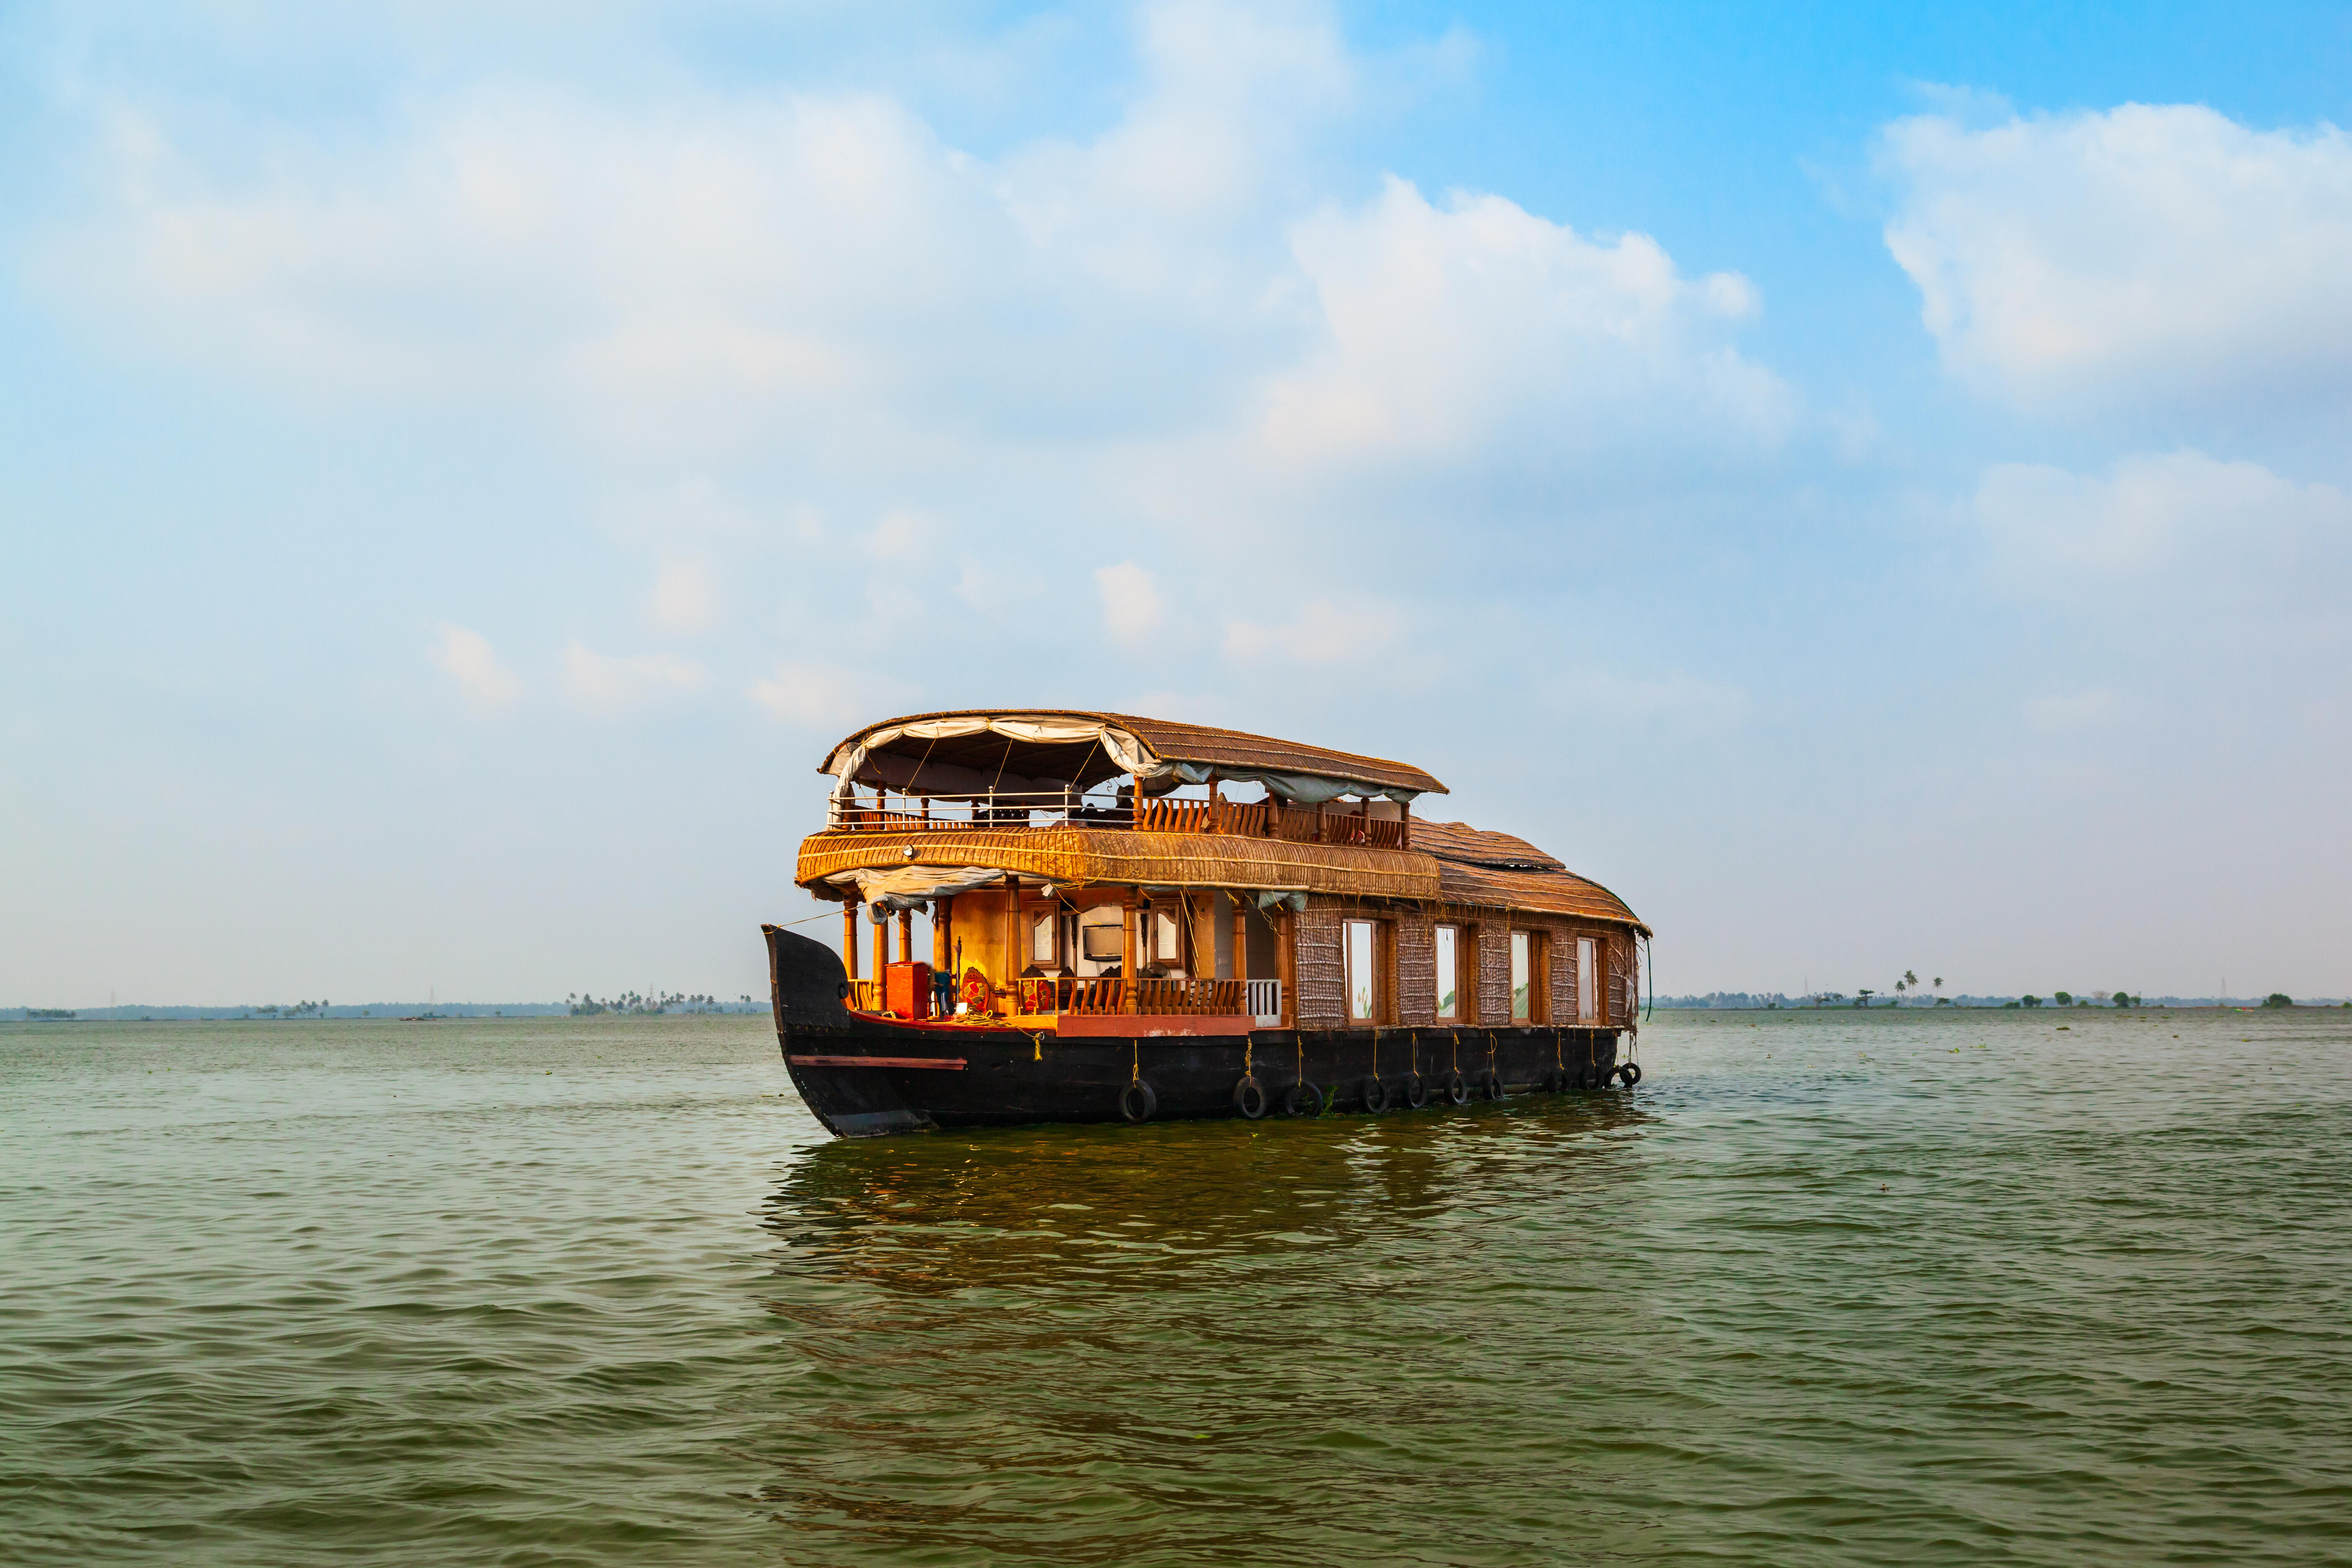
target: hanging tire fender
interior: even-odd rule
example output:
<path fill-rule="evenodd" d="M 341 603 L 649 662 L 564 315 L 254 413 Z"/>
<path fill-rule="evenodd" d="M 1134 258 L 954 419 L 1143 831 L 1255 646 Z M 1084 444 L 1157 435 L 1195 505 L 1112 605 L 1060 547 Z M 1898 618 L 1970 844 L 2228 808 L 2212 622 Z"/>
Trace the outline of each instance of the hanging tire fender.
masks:
<path fill-rule="evenodd" d="M 1376 1114 L 1385 1110 L 1389 1104 L 1390 1094 L 1387 1083 L 1377 1076 L 1368 1076 L 1362 1082 L 1360 1091 L 1361 1101 L 1366 1111 Z"/>
<path fill-rule="evenodd" d="M 1286 1114 L 1293 1116 L 1320 1117 L 1325 1110 L 1325 1098 L 1320 1089 L 1311 1082 L 1303 1079 L 1290 1086 L 1284 1096 L 1284 1109 Z"/>
<path fill-rule="evenodd" d="M 1156 1095 L 1149 1083 L 1135 1077 L 1123 1089 L 1119 1097 L 1119 1107 L 1123 1119 L 1130 1124 L 1139 1124 L 1148 1121 L 1156 1110 Z"/>
<path fill-rule="evenodd" d="M 1454 1072 L 1447 1075 L 1443 1086 L 1444 1095 L 1449 1103 L 1457 1107 L 1465 1104 L 1469 1098 L 1469 1088 L 1462 1074 Z"/>
<path fill-rule="evenodd" d="M 1245 1119 L 1254 1121 L 1261 1119 L 1266 1114 L 1269 1102 L 1265 1089 L 1254 1076 L 1244 1075 L 1236 1084 L 1232 1097 L 1237 1112 Z"/>

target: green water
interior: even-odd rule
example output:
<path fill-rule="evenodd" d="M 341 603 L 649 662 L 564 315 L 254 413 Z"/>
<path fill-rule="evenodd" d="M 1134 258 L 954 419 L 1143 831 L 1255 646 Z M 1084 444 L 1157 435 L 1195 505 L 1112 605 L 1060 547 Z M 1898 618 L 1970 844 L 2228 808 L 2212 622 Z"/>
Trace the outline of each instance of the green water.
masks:
<path fill-rule="evenodd" d="M 845 1143 L 825 1140 L 790 1093 L 760 1019 L 0 1026 L 0 1559 L 34 1563 L 2304 1563 L 2352 1559 L 2352 1025 L 2346 1014 L 2045 1015 L 1660 1015 L 1641 1042 L 1649 1079 L 1635 1093 L 1308 1122 L 1034 1130 Z"/>

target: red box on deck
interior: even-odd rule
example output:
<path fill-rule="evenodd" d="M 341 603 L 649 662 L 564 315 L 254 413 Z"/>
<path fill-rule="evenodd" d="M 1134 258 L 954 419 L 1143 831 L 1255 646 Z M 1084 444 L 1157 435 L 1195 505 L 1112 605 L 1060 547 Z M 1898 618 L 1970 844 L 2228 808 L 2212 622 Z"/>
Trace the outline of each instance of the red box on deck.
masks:
<path fill-rule="evenodd" d="M 919 1020 L 929 1017 L 932 999 L 930 965 L 917 962 L 894 962 L 885 965 L 884 988 L 884 1011 L 902 1019 Z"/>

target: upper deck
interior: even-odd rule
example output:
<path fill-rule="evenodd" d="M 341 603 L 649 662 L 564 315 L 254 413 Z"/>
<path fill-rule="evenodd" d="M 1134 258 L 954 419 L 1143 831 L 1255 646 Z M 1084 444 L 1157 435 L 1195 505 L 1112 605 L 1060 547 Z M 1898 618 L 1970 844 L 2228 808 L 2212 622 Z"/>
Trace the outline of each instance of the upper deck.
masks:
<path fill-rule="evenodd" d="M 824 829 L 803 841 L 794 879 L 828 896 L 937 897 L 999 873 L 1061 886 L 1114 885 L 1394 899 L 1566 915 L 1643 929 L 1632 910 L 1612 893 L 1516 837 L 1414 817 L 1413 801 L 1446 787 L 1429 773 L 1402 763 L 1217 729 L 1113 713 L 1034 710 L 952 711 L 896 718 L 851 735 L 830 751 L 820 769 L 835 780 Z M 1261 798 L 1236 800 L 1227 792 L 1255 786 Z"/>

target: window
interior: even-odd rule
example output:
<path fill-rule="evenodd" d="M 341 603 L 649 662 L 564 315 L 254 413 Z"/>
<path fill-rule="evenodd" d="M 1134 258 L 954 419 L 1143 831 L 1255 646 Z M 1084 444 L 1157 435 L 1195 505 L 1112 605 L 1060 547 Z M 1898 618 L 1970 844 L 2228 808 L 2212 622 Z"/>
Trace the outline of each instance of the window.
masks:
<path fill-rule="evenodd" d="M 1379 946 L 1375 922 L 1368 921 L 1348 921 L 1344 926 L 1344 953 L 1349 1021 L 1352 1024 L 1370 1024 L 1377 1021 L 1379 993 L 1375 961 Z"/>
<path fill-rule="evenodd" d="M 1089 962 L 1116 962 L 1123 958 L 1123 939 L 1121 926 L 1114 923 L 1094 923 L 1081 926 L 1082 956 Z"/>
<path fill-rule="evenodd" d="M 1181 932 L 1176 914 L 1154 909 L 1139 910 L 1136 915 L 1138 962 L 1139 965 L 1181 965 Z"/>
<path fill-rule="evenodd" d="M 1057 912 L 1052 909 L 1034 910 L 1029 912 L 1030 932 L 1028 961 L 1038 967 L 1057 967 L 1059 961 Z"/>
<path fill-rule="evenodd" d="M 1450 925 L 1438 925 L 1434 930 L 1436 1018 L 1447 1021 L 1456 1020 L 1464 1016 L 1459 992 L 1459 957 L 1461 947 L 1459 928 Z"/>
<path fill-rule="evenodd" d="M 1511 1018 L 1514 1023 L 1526 1023 L 1532 1019 L 1532 951 L 1531 933 L 1523 931 L 1510 932 L 1509 940 Z"/>
<path fill-rule="evenodd" d="M 1591 937 L 1580 937 L 1577 941 L 1577 988 L 1579 1016 L 1580 1022 L 1590 1023 L 1598 1019 L 1600 1000 L 1596 944 Z"/>

